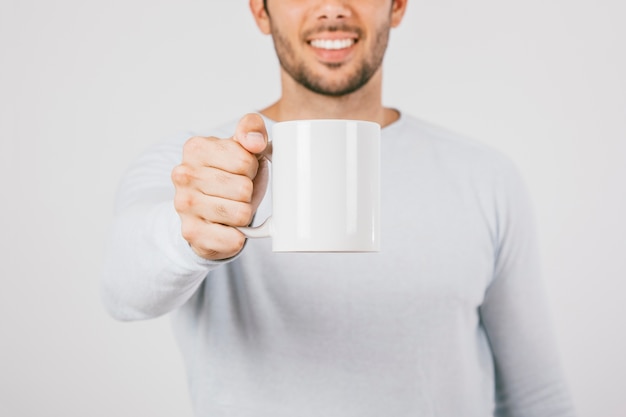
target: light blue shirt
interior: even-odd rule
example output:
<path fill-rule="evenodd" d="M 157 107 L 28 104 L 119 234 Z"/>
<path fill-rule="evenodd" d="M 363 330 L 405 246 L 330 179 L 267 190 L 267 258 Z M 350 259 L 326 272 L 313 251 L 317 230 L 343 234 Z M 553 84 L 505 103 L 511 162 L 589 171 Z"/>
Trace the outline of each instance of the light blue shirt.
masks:
<path fill-rule="evenodd" d="M 382 131 L 381 148 L 382 229 L 380 253 L 320 254 L 272 253 L 270 239 L 249 240 L 241 254 L 229 262 L 209 262 L 196 256 L 180 235 L 180 221 L 173 207 L 174 188 L 170 180 L 171 169 L 180 162 L 182 144 L 188 136 L 157 146 L 140 158 L 121 183 L 103 287 L 104 303 L 115 317 L 125 320 L 145 319 L 172 312 L 174 330 L 186 365 L 193 406 L 198 416 L 346 417 L 415 416 L 467 417 L 504 416 L 551 417 L 575 415 L 561 372 L 542 284 L 531 206 L 519 174 L 509 159 L 483 145 L 405 115 Z M 233 122 L 209 133 L 218 137 L 231 137 L 237 124 Z M 271 189 L 255 217 L 262 220 L 270 214 Z"/>

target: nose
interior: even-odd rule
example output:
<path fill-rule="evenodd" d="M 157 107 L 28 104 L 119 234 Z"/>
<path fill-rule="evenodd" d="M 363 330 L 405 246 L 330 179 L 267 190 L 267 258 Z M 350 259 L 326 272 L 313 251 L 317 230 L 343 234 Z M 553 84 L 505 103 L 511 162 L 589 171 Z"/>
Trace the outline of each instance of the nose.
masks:
<path fill-rule="evenodd" d="M 328 0 L 324 1 L 321 1 L 315 13 L 318 20 L 341 20 L 349 18 L 351 15 L 351 11 L 345 1 L 339 0 Z"/>

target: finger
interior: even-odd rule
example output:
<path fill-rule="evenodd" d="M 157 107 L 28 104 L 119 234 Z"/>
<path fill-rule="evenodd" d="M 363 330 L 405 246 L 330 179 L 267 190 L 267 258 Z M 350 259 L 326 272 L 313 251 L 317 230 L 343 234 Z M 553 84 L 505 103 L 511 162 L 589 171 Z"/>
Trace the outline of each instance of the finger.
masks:
<path fill-rule="evenodd" d="M 219 224 L 205 222 L 197 218 L 182 217 L 182 234 L 196 254 L 206 259 L 218 260 L 232 257 L 239 253 L 243 247 L 246 239 L 237 229 Z"/>
<path fill-rule="evenodd" d="M 199 178 L 192 180 L 190 185 L 205 195 L 217 197 L 240 202 L 249 203 L 252 199 L 254 185 L 252 179 L 244 175 L 233 174 L 228 172 L 210 167 L 200 169 Z"/>
<path fill-rule="evenodd" d="M 182 203 L 187 205 L 188 210 L 179 210 L 194 215 L 208 222 L 219 223 L 228 226 L 248 226 L 252 220 L 253 214 L 252 206 L 248 203 L 226 199 L 224 198 L 206 195 L 201 193 L 190 193 Z"/>
<path fill-rule="evenodd" d="M 210 196 L 206 196 L 206 199 L 211 203 L 205 207 L 201 216 L 208 221 L 236 227 L 247 226 L 251 223 L 254 214 L 252 207 L 249 203 L 245 203 L 217 197 Z"/>
<path fill-rule="evenodd" d="M 173 169 L 171 177 L 173 182 L 181 194 L 190 193 L 195 191 L 206 195 L 228 199 L 248 203 L 252 200 L 255 186 L 252 179 L 244 175 L 234 174 L 223 170 L 210 167 L 191 168 L 185 165 L 179 165 Z"/>
<path fill-rule="evenodd" d="M 254 213 L 256 211 L 264 197 L 266 192 L 269 180 L 269 171 L 268 161 L 261 159 L 259 162 L 259 166 L 256 177 L 254 178 L 252 195 L 250 200 Z"/>
<path fill-rule="evenodd" d="M 255 178 L 258 167 L 258 159 L 252 154 L 235 141 L 231 139 L 220 139 L 212 137 L 192 137 L 184 144 L 183 151 L 183 161 L 182 165 L 189 168 L 187 174 L 198 175 L 193 170 L 200 167 L 212 167 L 236 174 L 246 175 L 250 178 Z"/>
<path fill-rule="evenodd" d="M 261 155 L 266 148 L 268 143 L 268 139 L 266 127 L 263 118 L 259 115 L 254 113 L 250 113 L 241 118 L 237 125 L 233 139 L 249 152 L 256 155 Z"/>

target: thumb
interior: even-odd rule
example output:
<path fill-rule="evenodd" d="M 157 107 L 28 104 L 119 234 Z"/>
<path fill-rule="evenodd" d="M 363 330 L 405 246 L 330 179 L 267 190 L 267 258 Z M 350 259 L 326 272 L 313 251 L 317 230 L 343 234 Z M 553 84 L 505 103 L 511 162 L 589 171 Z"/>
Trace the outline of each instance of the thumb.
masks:
<path fill-rule="evenodd" d="M 259 155 L 266 149 L 268 142 L 267 130 L 263 119 L 259 114 L 251 113 L 242 117 L 238 123 L 233 138 L 233 140 L 239 143 L 246 150 L 251 153 Z"/>

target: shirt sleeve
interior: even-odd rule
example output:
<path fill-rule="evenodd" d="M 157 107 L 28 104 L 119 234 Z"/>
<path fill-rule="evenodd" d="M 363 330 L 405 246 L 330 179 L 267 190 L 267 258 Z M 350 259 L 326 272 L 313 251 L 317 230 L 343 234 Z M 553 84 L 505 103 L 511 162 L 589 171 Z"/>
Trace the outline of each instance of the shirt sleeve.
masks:
<path fill-rule="evenodd" d="M 223 263 L 206 260 L 196 255 L 182 236 L 180 219 L 173 206 L 174 187 L 170 179 L 171 171 L 180 161 L 182 142 L 192 134 L 185 134 L 173 141 L 155 146 L 139 158 L 130 168 L 122 179 L 117 194 L 114 217 L 111 224 L 101 280 L 101 295 L 104 306 L 113 317 L 120 320 L 136 320 L 153 318 L 169 312 L 185 303 L 193 294 L 210 271 Z"/>
<path fill-rule="evenodd" d="M 493 352 L 496 377 L 496 417 L 569 417 L 575 415 L 561 369 L 545 293 L 542 283 L 540 260 L 532 209 L 526 188 L 513 164 L 505 164 L 497 175 L 495 188 L 497 221 L 497 248 L 493 279 L 486 293 L 484 302 L 480 309 L 482 321 Z"/>

